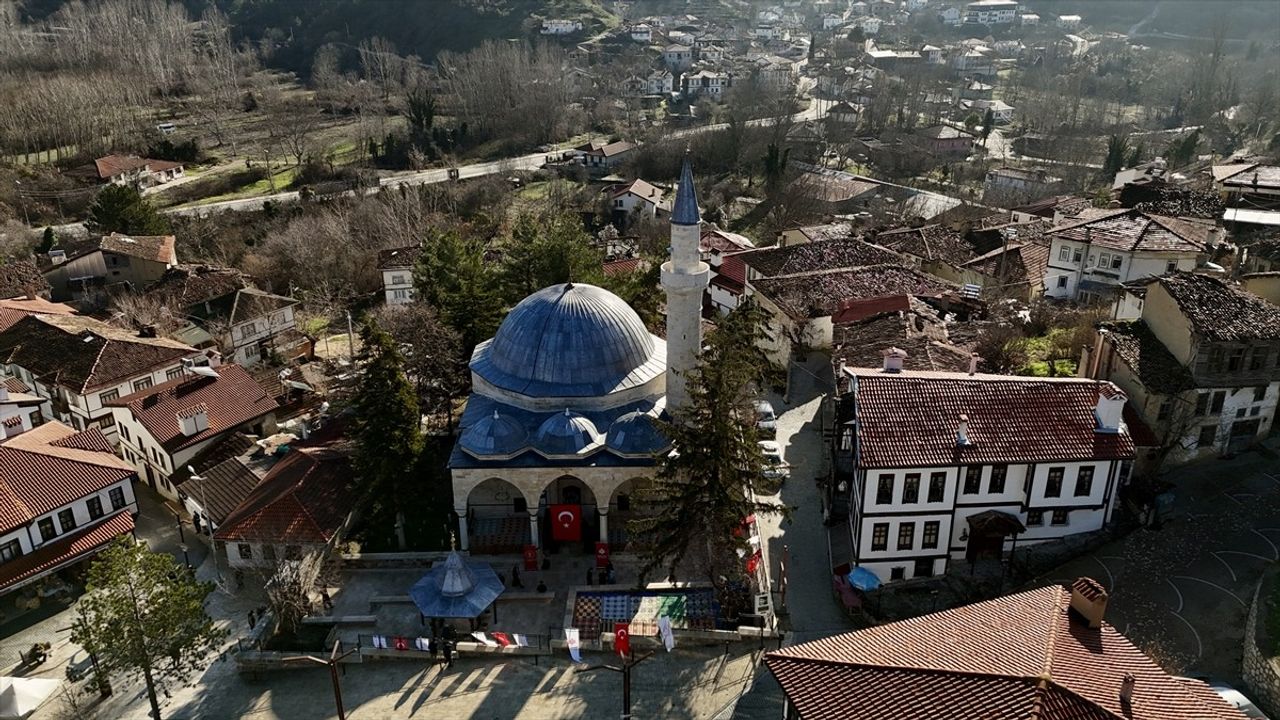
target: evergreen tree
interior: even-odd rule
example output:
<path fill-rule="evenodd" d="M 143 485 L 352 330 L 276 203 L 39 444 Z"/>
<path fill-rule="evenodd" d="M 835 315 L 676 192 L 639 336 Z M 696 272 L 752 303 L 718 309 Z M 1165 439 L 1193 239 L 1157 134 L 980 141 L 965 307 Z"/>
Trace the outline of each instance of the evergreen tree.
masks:
<path fill-rule="evenodd" d="M 480 342 L 493 336 L 504 314 L 504 305 L 498 289 L 498 279 L 492 267 L 486 262 L 484 244 L 477 239 L 461 234 L 456 228 L 432 233 L 425 241 L 414 276 L 415 287 L 420 298 L 436 309 L 444 322 L 461 336 L 465 356 Z"/>
<path fill-rule="evenodd" d="M 625 301 L 640 317 L 650 330 L 660 330 L 663 323 L 661 309 L 665 299 L 660 285 L 661 265 L 653 261 L 647 269 L 603 277 L 602 286 Z"/>
<path fill-rule="evenodd" d="M 398 510 L 392 512 L 412 489 L 410 483 L 422 444 L 418 397 L 404 370 L 404 361 L 393 338 L 373 321 L 368 319 L 361 328 L 362 347 L 359 355 L 362 371 L 353 408 L 354 465 L 364 486 L 374 517 L 396 516 L 398 528 L 403 524 Z"/>
<path fill-rule="evenodd" d="M 1124 163 L 1130 151 L 1130 146 L 1127 136 L 1113 135 L 1108 140 L 1106 156 L 1102 168 L 1102 175 L 1106 177 L 1112 177 L 1124 167 Z"/>
<path fill-rule="evenodd" d="M 570 282 L 601 284 L 603 277 L 601 267 L 603 252 L 595 246 L 577 218 L 568 213 L 550 214 L 522 213 L 515 221 L 503 245 L 503 255 L 500 272 L 505 298 L 509 304 L 515 304 L 525 297 L 545 287 Z"/>
<path fill-rule="evenodd" d="M 216 627 L 202 606 L 213 585 L 197 582 L 168 555 L 154 552 L 129 538 L 120 538 L 95 558 L 89 569 L 86 591 L 77 604 L 77 617 L 72 627 L 71 640 L 98 659 L 100 689 L 109 692 L 106 677 L 115 671 L 144 678 L 152 719 L 161 720 L 158 692 L 168 695 L 170 685 L 184 683 L 205 664 L 227 632 Z"/>
<path fill-rule="evenodd" d="M 982 125 L 981 136 L 984 146 L 994 127 L 994 113 L 992 109 L 988 108 L 986 111 L 982 121 Z"/>
<path fill-rule="evenodd" d="M 90 210 L 89 219 L 85 222 L 88 229 L 95 234 L 107 234 L 115 232 L 127 235 L 147 236 L 152 235 L 164 235 L 170 232 L 169 224 L 166 218 L 158 213 L 136 188 L 130 186 L 110 185 L 99 192 Z"/>
<path fill-rule="evenodd" d="M 766 187 L 771 194 L 778 189 L 784 177 L 789 157 L 790 148 L 780 149 L 777 144 L 769 143 L 764 160 L 764 176 Z"/>
<path fill-rule="evenodd" d="M 436 102 L 434 96 L 427 90 L 416 90 L 408 95 L 406 101 L 406 116 L 409 126 L 409 135 L 411 143 L 422 152 L 431 153 L 432 132 L 436 109 Z"/>
<path fill-rule="evenodd" d="M 721 590 L 742 579 L 746 570 L 736 551 L 743 550 L 749 555 L 753 551 L 739 531 L 746 516 L 786 512 L 784 505 L 755 498 L 751 490 L 761 480 L 765 462 L 759 446 L 754 401 L 768 361 L 757 345 L 762 336 L 763 311 L 748 297 L 706 336 L 699 362 L 688 378 L 689 406 L 677 412 L 671 422 L 655 421 L 673 443 L 675 451 L 660 460 L 652 483 L 640 493 L 649 513 L 634 522 L 632 528 L 646 549 L 641 581 L 656 569 L 667 568 L 672 574 L 685 559 L 700 567 Z"/>

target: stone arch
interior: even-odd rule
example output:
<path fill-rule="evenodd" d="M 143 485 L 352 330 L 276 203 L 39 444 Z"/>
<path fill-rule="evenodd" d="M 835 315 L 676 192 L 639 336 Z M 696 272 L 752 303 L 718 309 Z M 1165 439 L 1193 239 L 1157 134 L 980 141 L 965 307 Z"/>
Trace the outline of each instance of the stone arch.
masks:
<path fill-rule="evenodd" d="M 555 478 L 549 482 L 544 490 L 548 504 L 577 504 L 594 508 L 599 504 L 599 499 L 591 483 L 584 479 L 572 473 L 566 473 Z"/>
<path fill-rule="evenodd" d="M 464 549 L 485 554 L 517 553 L 530 541 L 531 529 L 528 510 L 537 508 L 536 501 L 529 505 L 527 490 L 504 478 L 491 476 L 469 484 L 462 496 L 462 503 L 454 507 L 460 518 L 460 530 L 467 536 L 462 540 Z"/>

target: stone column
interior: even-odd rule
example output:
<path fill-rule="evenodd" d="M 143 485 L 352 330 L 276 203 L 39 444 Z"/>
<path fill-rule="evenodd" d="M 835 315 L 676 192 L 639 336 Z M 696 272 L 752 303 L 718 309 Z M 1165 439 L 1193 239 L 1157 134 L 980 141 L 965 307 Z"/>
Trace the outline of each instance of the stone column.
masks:
<path fill-rule="evenodd" d="M 537 547 L 540 547 L 540 539 L 538 522 L 537 509 L 531 509 L 527 512 L 529 513 L 531 532 L 531 544 Z"/>
<path fill-rule="evenodd" d="M 599 517 L 599 541 L 603 543 L 609 543 L 608 524 L 608 509 L 598 509 Z"/>
<path fill-rule="evenodd" d="M 458 516 L 458 545 L 459 549 L 465 551 L 469 549 L 469 533 L 467 517 L 467 507 L 464 505 L 460 507 L 455 507 L 455 512 Z"/>

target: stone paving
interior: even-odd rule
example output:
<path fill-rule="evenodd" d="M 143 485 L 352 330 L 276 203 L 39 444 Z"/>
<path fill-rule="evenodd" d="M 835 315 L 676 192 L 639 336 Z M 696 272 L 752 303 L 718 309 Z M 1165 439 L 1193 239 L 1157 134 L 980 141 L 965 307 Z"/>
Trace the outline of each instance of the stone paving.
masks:
<path fill-rule="evenodd" d="M 1179 469 L 1165 478 L 1175 483 L 1177 517 L 1159 530 L 1139 530 L 1092 553 L 1069 562 L 1034 583 L 1065 582 L 1086 574 L 1102 582 L 1112 592 L 1106 618 L 1131 640 L 1173 673 L 1209 675 L 1235 683 L 1240 679 L 1243 630 L 1253 591 L 1264 569 L 1280 559 L 1280 466 L 1275 449 L 1280 446 L 1280 437 L 1273 436 L 1266 446 L 1228 460 L 1209 460 Z"/>

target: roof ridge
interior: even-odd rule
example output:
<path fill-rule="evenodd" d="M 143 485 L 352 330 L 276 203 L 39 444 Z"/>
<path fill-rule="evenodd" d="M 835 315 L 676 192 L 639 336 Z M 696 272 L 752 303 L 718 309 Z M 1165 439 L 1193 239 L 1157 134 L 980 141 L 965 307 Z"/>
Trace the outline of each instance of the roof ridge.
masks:
<path fill-rule="evenodd" d="M 88 370 L 85 374 L 84 380 L 79 390 L 82 395 L 88 388 L 97 368 L 101 361 L 104 352 L 111 341 L 111 339 L 100 333 L 93 333 L 103 338 L 103 343 Z"/>

